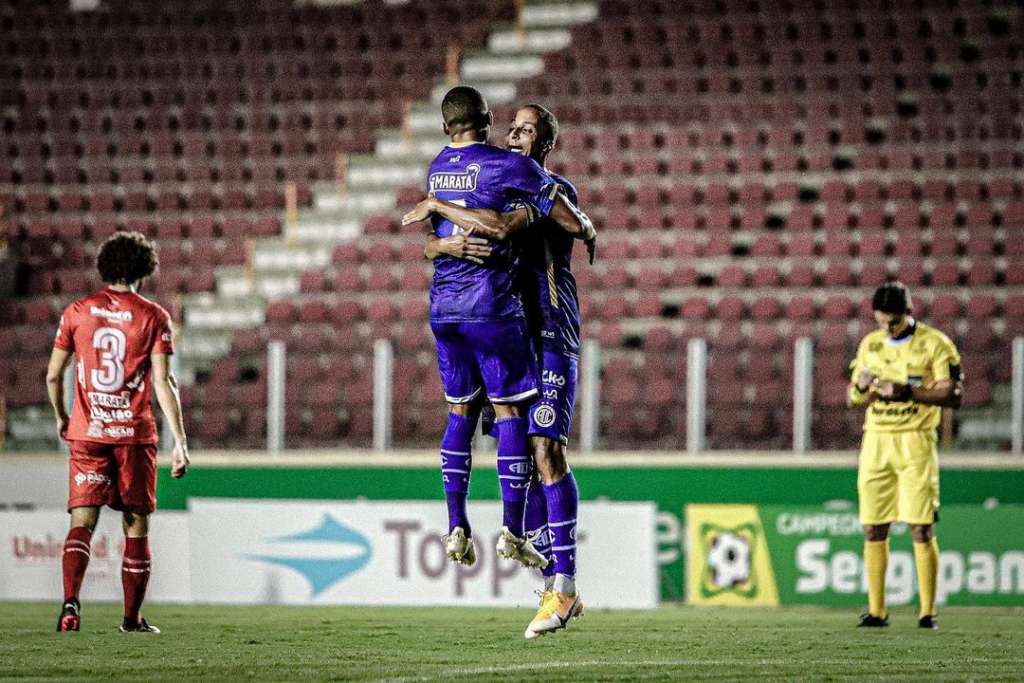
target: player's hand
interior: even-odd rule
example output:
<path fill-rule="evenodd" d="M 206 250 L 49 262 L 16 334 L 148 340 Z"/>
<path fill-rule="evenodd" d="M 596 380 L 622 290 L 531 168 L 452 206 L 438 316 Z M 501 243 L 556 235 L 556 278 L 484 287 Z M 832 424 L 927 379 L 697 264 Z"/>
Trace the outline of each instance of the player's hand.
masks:
<path fill-rule="evenodd" d="M 591 239 L 586 240 L 585 243 L 588 255 L 589 264 L 592 265 L 594 264 L 596 258 L 597 244 L 597 239 L 596 235 Z"/>
<path fill-rule="evenodd" d="M 876 379 L 876 377 L 868 369 L 861 369 L 857 377 L 856 384 L 859 390 L 862 386 L 867 388 L 861 391 L 865 393 L 870 390 Z"/>
<path fill-rule="evenodd" d="M 172 451 L 172 477 L 176 479 L 183 477 L 187 472 L 188 467 L 190 463 L 190 458 L 188 452 L 188 446 L 179 442 L 175 442 Z"/>
<path fill-rule="evenodd" d="M 877 392 L 880 400 L 890 402 L 902 402 L 912 400 L 912 390 L 909 385 L 887 381 L 878 383 L 877 388 Z"/>
<path fill-rule="evenodd" d="M 453 257 L 463 259 L 478 264 L 483 264 L 484 260 L 491 255 L 493 245 L 489 240 L 473 236 L 473 230 L 439 239 L 436 246 L 440 252 Z"/>
<path fill-rule="evenodd" d="M 415 208 L 405 214 L 402 219 L 402 225 L 404 226 L 425 220 L 433 213 L 435 208 L 433 195 L 429 195 L 419 202 Z"/>
<path fill-rule="evenodd" d="M 67 440 L 67 433 L 69 425 L 69 419 L 66 415 L 62 417 L 58 417 L 56 421 L 56 425 L 59 436 L 62 440 Z"/>

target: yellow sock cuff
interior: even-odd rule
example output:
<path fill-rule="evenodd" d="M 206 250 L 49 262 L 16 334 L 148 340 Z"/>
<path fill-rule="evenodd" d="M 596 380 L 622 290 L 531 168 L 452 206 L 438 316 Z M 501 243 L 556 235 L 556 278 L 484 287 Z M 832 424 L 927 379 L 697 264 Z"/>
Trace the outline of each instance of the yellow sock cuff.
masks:
<path fill-rule="evenodd" d="M 919 616 L 936 616 L 935 600 L 939 554 L 937 541 L 934 537 L 927 543 L 917 543 L 913 544 L 919 588 L 920 608 Z"/>
<path fill-rule="evenodd" d="M 865 541 L 864 552 L 865 569 L 868 581 L 869 614 L 882 618 L 887 616 L 885 600 L 885 581 L 889 557 L 889 540 L 879 541 Z"/>

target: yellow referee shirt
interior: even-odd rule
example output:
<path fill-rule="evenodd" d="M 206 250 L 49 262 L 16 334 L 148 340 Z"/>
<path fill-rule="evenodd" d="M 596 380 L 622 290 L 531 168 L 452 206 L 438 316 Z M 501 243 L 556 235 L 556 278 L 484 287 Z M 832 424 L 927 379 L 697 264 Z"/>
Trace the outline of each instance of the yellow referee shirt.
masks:
<path fill-rule="evenodd" d="M 866 335 L 859 345 L 856 357 L 850 365 L 854 384 L 861 370 L 866 370 L 882 381 L 926 387 L 937 381 L 961 378 L 960 356 L 953 342 L 939 330 L 918 321 L 912 321 L 915 328 L 912 334 L 900 340 L 890 339 L 887 331 L 880 329 Z M 915 402 L 891 402 L 873 401 L 866 411 L 864 430 L 880 432 L 925 431 L 937 429 L 941 418 L 941 407 L 920 404 Z M 850 392 L 857 391 L 851 386 Z"/>

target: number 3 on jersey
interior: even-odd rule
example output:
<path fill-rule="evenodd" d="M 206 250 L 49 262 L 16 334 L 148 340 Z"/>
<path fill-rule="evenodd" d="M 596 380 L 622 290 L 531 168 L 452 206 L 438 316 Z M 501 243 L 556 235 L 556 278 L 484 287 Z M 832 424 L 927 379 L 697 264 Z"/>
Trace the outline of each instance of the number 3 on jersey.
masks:
<path fill-rule="evenodd" d="M 127 343 L 125 333 L 119 329 L 107 327 L 97 328 L 93 336 L 93 347 L 101 352 L 99 360 L 101 367 L 91 370 L 91 382 L 96 391 L 109 392 L 116 392 L 122 388 L 125 378 L 124 362 L 127 348 Z"/>

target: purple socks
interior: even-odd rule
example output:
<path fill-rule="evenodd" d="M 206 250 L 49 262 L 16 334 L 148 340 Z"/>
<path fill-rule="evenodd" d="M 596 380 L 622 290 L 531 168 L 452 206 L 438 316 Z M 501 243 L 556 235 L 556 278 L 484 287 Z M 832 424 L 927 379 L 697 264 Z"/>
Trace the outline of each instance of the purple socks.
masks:
<path fill-rule="evenodd" d="M 548 525 L 550 533 L 554 572 L 572 579 L 576 572 L 576 531 L 578 504 L 578 488 L 573 475 L 570 471 L 564 478 L 552 485 L 542 485 L 548 511 Z"/>
<path fill-rule="evenodd" d="M 442 479 L 447 502 L 449 521 L 449 532 L 456 526 L 462 527 L 468 536 L 472 535 L 467 513 L 466 502 L 468 494 L 471 469 L 471 445 L 476 426 L 476 419 L 449 413 L 447 427 L 440 446 Z"/>
<path fill-rule="evenodd" d="M 554 576 L 555 566 L 551 556 L 551 540 L 548 528 L 548 518 L 547 503 L 540 480 L 532 479 L 527 494 L 525 517 L 525 534 L 537 551 L 548 559 L 549 563 L 541 572 L 544 577 Z"/>
<path fill-rule="evenodd" d="M 503 525 L 507 527 L 512 534 L 519 538 L 524 537 L 524 517 L 527 488 L 529 484 L 531 467 L 528 439 L 528 419 L 524 417 L 510 417 L 499 419 L 496 424 L 498 430 L 497 467 L 503 503 Z"/>

